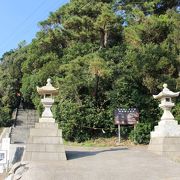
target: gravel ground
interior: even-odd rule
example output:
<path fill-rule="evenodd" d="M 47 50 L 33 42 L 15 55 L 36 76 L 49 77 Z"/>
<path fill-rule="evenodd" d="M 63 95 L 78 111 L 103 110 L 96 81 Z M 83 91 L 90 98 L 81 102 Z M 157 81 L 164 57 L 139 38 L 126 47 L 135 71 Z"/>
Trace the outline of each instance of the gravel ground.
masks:
<path fill-rule="evenodd" d="M 28 164 L 29 169 L 25 173 L 22 178 L 22 180 L 180 180 L 180 163 L 174 162 L 162 157 L 151 153 L 147 151 L 147 147 L 134 147 L 128 148 L 124 147 L 106 148 L 95 148 L 73 147 L 66 147 L 66 153 L 69 161 L 53 162 L 32 162 Z"/>

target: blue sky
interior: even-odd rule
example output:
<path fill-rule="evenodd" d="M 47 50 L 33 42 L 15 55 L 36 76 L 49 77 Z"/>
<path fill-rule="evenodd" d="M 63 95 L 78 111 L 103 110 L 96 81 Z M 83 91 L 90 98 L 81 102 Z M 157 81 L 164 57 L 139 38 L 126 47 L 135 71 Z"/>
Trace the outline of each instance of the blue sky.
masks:
<path fill-rule="evenodd" d="M 70 1 L 68 0 L 0 0 L 0 26 L 1 24 L 0 31 L 0 57 L 6 52 L 17 47 L 18 43 L 24 40 L 26 40 L 29 44 L 33 38 L 34 38 L 36 33 L 39 29 L 38 24 L 38 22 L 44 20 L 48 17 L 49 13 L 54 11 L 64 4 Z"/>

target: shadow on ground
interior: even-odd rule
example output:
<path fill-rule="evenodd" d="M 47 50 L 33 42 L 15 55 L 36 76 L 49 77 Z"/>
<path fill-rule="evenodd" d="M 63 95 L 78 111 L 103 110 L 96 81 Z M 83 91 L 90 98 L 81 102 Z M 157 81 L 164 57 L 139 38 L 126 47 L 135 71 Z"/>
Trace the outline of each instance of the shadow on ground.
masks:
<path fill-rule="evenodd" d="M 124 150 L 128 150 L 128 148 L 118 148 L 112 149 L 113 148 L 104 150 L 92 151 L 66 151 L 66 155 L 68 160 L 71 160 L 81 158 L 90 156 L 94 156 L 100 153 L 107 152 L 111 152 Z"/>
<path fill-rule="evenodd" d="M 17 147 L 13 158 L 12 164 L 14 164 L 21 161 L 24 150 L 24 147 Z"/>
<path fill-rule="evenodd" d="M 23 122 L 22 120 L 18 120 L 16 121 L 15 122 L 15 126 L 20 126 L 24 123 Z"/>

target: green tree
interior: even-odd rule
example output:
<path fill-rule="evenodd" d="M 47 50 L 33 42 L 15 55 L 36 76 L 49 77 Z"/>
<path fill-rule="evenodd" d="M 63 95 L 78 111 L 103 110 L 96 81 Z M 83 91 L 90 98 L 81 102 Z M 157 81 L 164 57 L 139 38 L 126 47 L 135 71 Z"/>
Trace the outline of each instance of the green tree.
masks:
<path fill-rule="evenodd" d="M 14 107 L 17 107 L 18 103 L 17 93 L 21 92 L 27 104 L 36 108 L 41 112 L 42 108 L 39 97 L 36 91 L 36 86 L 43 86 L 49 77 L 53 79 L 54 86 L 59 87 L 59 95 L 56 97 L 53 112 L 57 121 L 63 130 L 63 135 L 66 140 L 81 141 L 101 136 L 110 137 L 116 133 L 116 129 L 113 122 L 114 116 L 114 109 L 122 107 L 127 108 L 134 107 L 138 108 L 140 112 L 140 123 L 137 129 L 130 133 L 130 137 L 135 135 L 138 143 L 148 143 L 150 131 L 157 123 L 160 116 L 160 112 L 157 101 L 152 98 L 152 94 L 158 94 L 162 89 L 162 84 L 166 82 L 171 90 L 179 92 L 180 84 L 179 72 L 180 68 L 180 15 L 178 11 L 178 2 L 175 0 L 170 1 L 160 0 L 137 1 L 121 0 L 73 0 L 51 13 L 47 19 L 39 23 L 41 29 L 33 40 L 29 45 L 22 43 L 19 44 L 18 48 L 5 53 L 1 59 L 0 70 L 0 104 L 2 112 L 0 112 L 0 117 L 4 123 Z M 177 106 L 172 110 L 175 116 L 179 121 L 179 99 L 177 99 Z M 130 128 L 123 128 L 123 133 L 124 137 L 129 136 Z M 102 128 L 107 133 L 103 133 Z"/>

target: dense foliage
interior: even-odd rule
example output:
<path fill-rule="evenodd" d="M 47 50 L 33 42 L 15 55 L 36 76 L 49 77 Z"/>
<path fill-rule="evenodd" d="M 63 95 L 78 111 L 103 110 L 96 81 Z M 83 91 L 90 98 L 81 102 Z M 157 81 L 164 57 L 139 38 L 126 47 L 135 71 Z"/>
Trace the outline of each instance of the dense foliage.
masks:
<path fill-rule="evenodd" d="M 1 60 L 0 75 L 0 81 L 1 85 L 0 89 L 1 107 L 0 115 L 1 119 L 5 121 L 13 108 L 18 106 L 19 100 L 17 94 L 21 93 L 25 101 L 28 106 L 35 106 L 41 113 L 42 109 L 39 96 L 36 91 L 36 86 L 41 86 L 45 84 L 48 77 L 52 77 L 53 85 L 59 88 L 59 94 L 54 105 L 53 110 L 56 119 L 63 131 L 65 140 L 77 141 L 80 142 L 91 138 L 95 138 L 101 136 L 109 137 L 116 134 L 117 129 L 113 122 L 115 109 L 121 107 L 126 108 L 135 107 L 139 109 L 140 113 L 140 123 L 134 131 L 129 127 L 122 127 L 122 133 L 124 137 L 135 137 L 138 143 L 148 143 L 149 137 L 149 133 L 157 123 L 160 116 L 160 112 L 157 101 L 152 98 L 152 94 L 157 94 L 162 88 L 162 83 L 167 83 L 172 90 L 179 91 L 180 87 L 180 15 L 178 11 L 178 1 L 174 0 L 167 1 L 163 0 L 134 1 L 124 0 L 71 0 L 69 3 L 61 7 L 55 12 L 51 13 L 47 19 L 39 23 L 41 29 L 33 40 L 31 44 L 27 45 L 23 42 L 19 44 L 18 48 L 4 54 Z M 173 110 L 176 117 L 180 122 L 180 104 L 177 99 L 177 106 Z"/>

